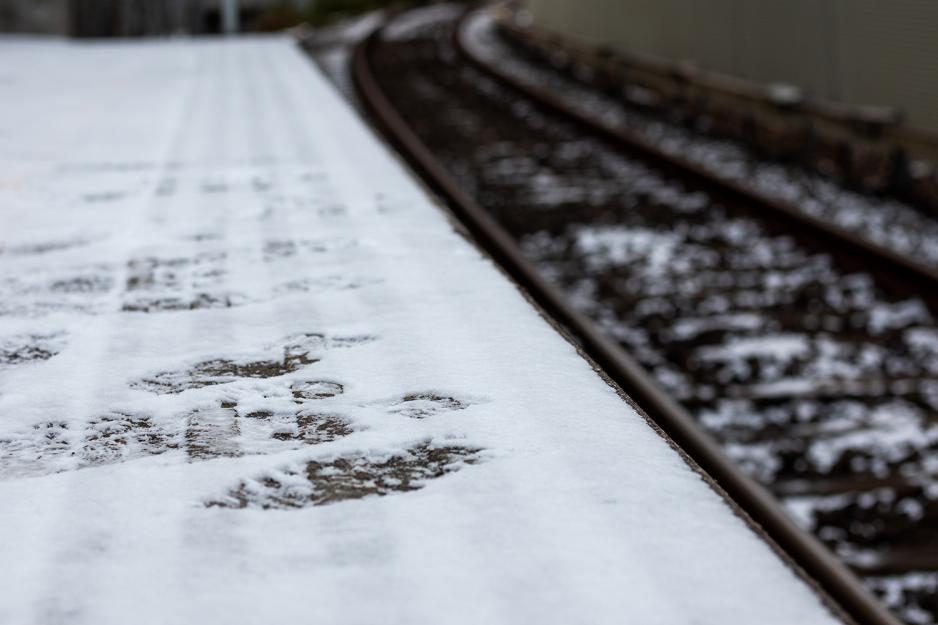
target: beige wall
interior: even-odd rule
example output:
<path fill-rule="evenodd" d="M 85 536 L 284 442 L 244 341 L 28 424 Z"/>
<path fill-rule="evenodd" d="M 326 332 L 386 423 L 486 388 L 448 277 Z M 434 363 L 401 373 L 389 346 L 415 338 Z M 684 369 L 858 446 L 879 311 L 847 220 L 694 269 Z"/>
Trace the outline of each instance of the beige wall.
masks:
<path fill-rule="evenodd" d="M 938 129 L 938 0 L 526 0 L 538 24 L 595 42 L 616 43 L 627 49 L 678 59 L 692 59 L 705 67 L 764 82 L 781 81 L 799 84 L 816 95 L 856 104 L 893 105 L 905 110 L 911 123 Z"/>

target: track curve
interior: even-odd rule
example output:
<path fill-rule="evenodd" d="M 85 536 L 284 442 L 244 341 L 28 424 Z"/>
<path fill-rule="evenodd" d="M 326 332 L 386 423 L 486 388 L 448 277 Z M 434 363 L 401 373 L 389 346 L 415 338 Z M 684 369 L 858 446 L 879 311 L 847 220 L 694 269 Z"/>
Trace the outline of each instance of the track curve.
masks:
<path fill-rule="evenodd" d="M 585 354 L 595 362 L 607 376 L 627 392 L 659 427 L 717 484 L 816 585 L 856 622 L 871 625 L 898 625 L 896 618 L 879 603 L 857 578 L 818 541 L 795 524 L 766 490 L 738 469 L 723 453 L 718 445 L 695 425 L 694 418 L 660 386 L 656 380 L 617 342 L 610 339 L 582 314 L 578 312 L 556 288 L 545 280 L 524 254 L 513 237 L 483 208 L 470 196 L 414 131 L 384 92 L 372 66 L 372 55 L 382 33 L 379 28 L 356 48 L 353 60 L 353 77 L 359 96 L 381 130 L 429 186 L 446 200 L 449 206 L 485 250 L 495 259 L 547 314 L 570 332 Z M 938 278 L 900 261 L 895 264 L 918 280 L 932 281 Z M 495 76 L 511 86 L 503 76 Z"/>

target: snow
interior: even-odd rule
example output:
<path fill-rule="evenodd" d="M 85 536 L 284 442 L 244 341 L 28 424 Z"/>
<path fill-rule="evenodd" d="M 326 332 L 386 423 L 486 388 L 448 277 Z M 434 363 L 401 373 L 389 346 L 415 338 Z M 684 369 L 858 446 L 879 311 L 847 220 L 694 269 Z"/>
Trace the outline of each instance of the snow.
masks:
<path fill-rule="evenodd" d="M 674 249 L 680 242 L 678 237 L 670 233 L 656 232 L 650 229 L 622 228 L 591 228 L 585 227 L 578 231 L 575 244 L 582 253 L 589 256 L 594 269 L 600 269 L 605 264 L 615 266 L 639 262 L 647 264 L 646 271 L 653 276 L 660 276 L 666 272 L 668 267 L 674 260 Z"/>
<path fill-rule="evenodd" d="M 885 602 L 900 615 L 904 621 L 916 625 L 927 624 L 932 621 L 931 616 L 927 609 L 927 603 L 935 594 L 938 589 L 938 574 L 927 572 L 915 572 L 871 579 L 871 584 L 883 594 Z M 910 602 L 906 596 L 910 594 L 918 595 L 919 600 Z"/>
<path fill-rule="evenodd" d="M 303 39 L 302 44 L 309 52 L 325 75 L 329 77 L 339 90 L 353 105 L 358 106 L 357 96 L 350 70 L 350 66 L 355 45 L 361 41 L 383 22 L 386 14 L 381 9 L 357 16 L 347 18 L 329 26 L 309 31 Z"/>
<path fill-rule="evenodd" d="M 382 37 L 388 40 L 397 40 L 409 38 L 418 33 L 442 20 L 456 18 L 465 11 L 465 7 L 457 3 L 439 3 L 441 4 L 407 12 L 395 18 L 382 32 Z"/>
<path fill-rule="evenodd" d="M 538 314 L 512 284 L 462 236 L 367 130 L 324 78 L 285 38 L 131 43 L 4 42 L 0 106 L 0 514 L 0 622 L 5 623 L 454 623 L 835 623 L 816 596 L 636 412 Z"/>
<path fill-rule="evenodd" d="M 784 362 L 804 356 L 809 352 L 810 348 L 808 337 L 800 334 L 778 334 L 737 338 L 720 346 L 707 347 L 700 350 L 700 357 L 705 360 L 724 361 L 731 361 L 735 359 L 760 358 L 775 358 Z"/>

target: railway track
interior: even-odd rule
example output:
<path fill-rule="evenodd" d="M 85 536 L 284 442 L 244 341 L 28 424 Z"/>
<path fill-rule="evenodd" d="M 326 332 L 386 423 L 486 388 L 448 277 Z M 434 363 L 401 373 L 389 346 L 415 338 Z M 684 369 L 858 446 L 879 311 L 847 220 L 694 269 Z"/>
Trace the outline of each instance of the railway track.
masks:
<path fill-rule="evenodd" d="M 460 28 L 460 47 L 486 64 L 497 64 L 499 73 L 510 73 L 515 82 L 550 93 L 553 99 L 591 119 L 598 120 L 609 130 L 636 136 L 657 149 L 706 169 L 710 174 L 787 203 L 793 209 L 818 218 L 931 267 L 938 267 L 938 220 L 922 212 L 928 202 L 909 204 L 894 196 L 860 188 L 883 188 L 890 165 L 869 153 L 851 160 L 851 173 L 831 171 L 831 153 L 817 144 L 814 151 L 815 166 L 805 164 L 793 148 L 792 126 L 777 117 L 761 130 L 733 139 L 733 122 L 727 126 L 719 111 L 687 110 L 687 100 L 678 99 L 667 106 L 661 100 L 655 109 L 655 92 L 627 82 L 618 89 L 597 76 L 598 67 L 559 41 L 557 54 L 538 55 L 531 46 L 537 46 L 516 24 L 525 20 L 523 12 L 512 18 L 509 11 L 474 11 Z M 926 161 L 910 166 L 920 174 L 931 167 Z M 902 196 L 909 197 L 908 181 L 896 183 Z M 628 80 L 625 75 L 608 80 Z M 857 147 L 857 155 L 867 148 Z M 753 146 L 753 139 L 763 147 Z"/>
<path fill-rule="evenodd" d="M 399 19 L 358 46 L 354 79 L 368 108 L 432 187 L 445 196 L 473 233 L 551 315 L 570 330 L 593 359 L 634 396 L 656 422 L 837 602 L 860 623 L 894 622 L 826 551 L 787 520 L 756 480 L 908 623 L 938 623 L 938 361 L 937 280 L 920 263 L 881 250 L 746 191 L 730 187 L 681 162 L 579 117 L 459 50 L 456 11 L 435 8 L 422 19 Z"/>

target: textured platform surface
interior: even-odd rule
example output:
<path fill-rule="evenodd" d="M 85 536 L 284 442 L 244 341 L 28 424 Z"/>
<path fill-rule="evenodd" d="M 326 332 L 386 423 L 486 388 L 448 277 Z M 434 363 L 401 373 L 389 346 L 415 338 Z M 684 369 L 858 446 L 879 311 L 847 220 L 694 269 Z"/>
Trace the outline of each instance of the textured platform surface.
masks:
<path fill-rule="evenodd" d="M 803 624 L 835 621 L 814 595 L 639 415 L 583 361 L 488 260 L 460 235 L 296 48 L 285 38 L 235 41 L 76 45 L 36 40 L 0 41 L 0 518 L 0 623 L 612 623 Z"/>

